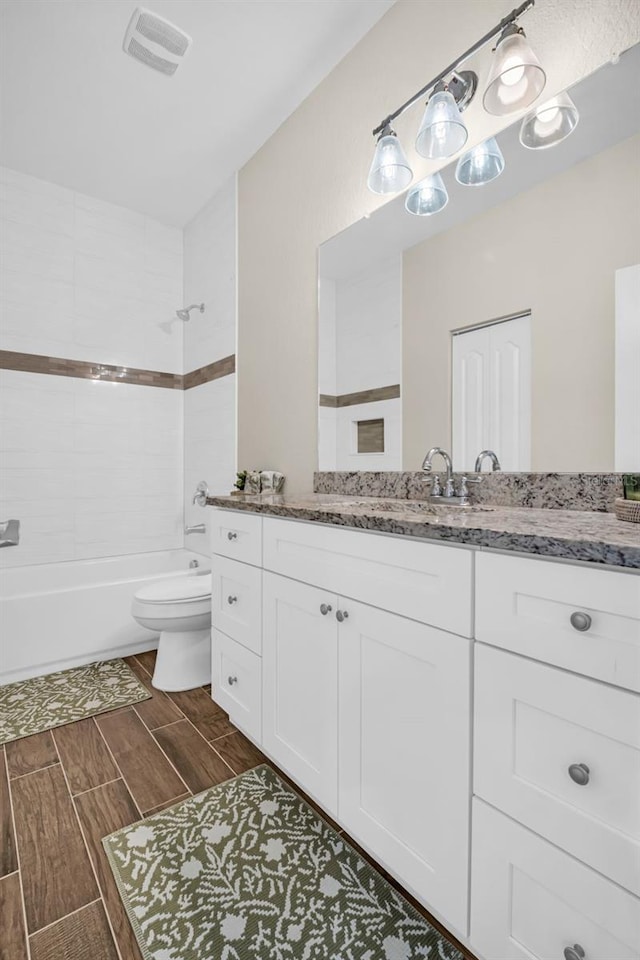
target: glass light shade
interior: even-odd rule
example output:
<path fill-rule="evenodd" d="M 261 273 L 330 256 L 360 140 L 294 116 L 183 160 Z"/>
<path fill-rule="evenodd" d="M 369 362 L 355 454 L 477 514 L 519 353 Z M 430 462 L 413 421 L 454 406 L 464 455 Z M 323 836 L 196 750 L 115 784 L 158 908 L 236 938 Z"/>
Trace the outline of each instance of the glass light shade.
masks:
<path fill-rule="evenodd" d="M 465 153 L 458 161 L 455 174 L 457 181 L 464 185 L 477 186 L 485 184 L 495 179 L 503 172 L 505 165 L 504 158 L 495 138 L 492 137 Z"/>
<path fill-rule="evenodd" d="M 541 94 L 546 82 L 546 74 L 523 34 L 519 33 L 508 35 L 498 43 L 482 103 L 489 114 L 504 116 L 528 107 Z"/>
<path fill-rule="evenodd" d="M 579 113 L 574 103 L 566 93 L 562 93 L 536 108 L 534 112 L 525 117 L 521 126 L 519 138 L 522 145 L 530 149 L 544 149 L 558 144 L 572 133 L 579 121 Z"/>
<path fill-rule="evenodd" d="M 448 202 L 448 194 L 441 176 L 438 172 L 418 182 L 407 194 L 405 202 L 405 207 L 408 212 L 420 216 L 430 216 L 442 210 Z"/>
<path fill-rule="evenodd" d="M 376 194 L 387 194 L 399 192 L 407 187 L 411 181 L 413 174 L 401 144 L 394 133 L 390 133 L 378 139 L 373 160 L 369 172 L 367 184 L 369 189 Z"/>
<path fill-rule="evenodd" d="M 468 133 L 453 95 L 448 91 L 443 90 L 433 94 L 428 102 L 416 140 L 416 150 L 423 157 L 433 159 L 445 159 L 456 153 L 464 147 L 468 137 Z"/>

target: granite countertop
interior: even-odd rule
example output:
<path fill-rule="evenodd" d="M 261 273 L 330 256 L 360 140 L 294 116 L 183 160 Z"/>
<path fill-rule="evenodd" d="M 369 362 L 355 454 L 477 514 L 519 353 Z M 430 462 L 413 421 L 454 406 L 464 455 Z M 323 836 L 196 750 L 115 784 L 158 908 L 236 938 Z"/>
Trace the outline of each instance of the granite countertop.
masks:
<path fill-rule="evenodd" d="M 432 504 L 426 501 L 352 497 L 328 494 L 262 495 L 256 496 L 240 495 L 208 497 L 207 503 L 216 507 L 413 537 L 530 554 L 603 564 L 631 569 L 640 569 L 640 525 L 618 520 L 612 513 L 481 505 L 469 508 Z"/>

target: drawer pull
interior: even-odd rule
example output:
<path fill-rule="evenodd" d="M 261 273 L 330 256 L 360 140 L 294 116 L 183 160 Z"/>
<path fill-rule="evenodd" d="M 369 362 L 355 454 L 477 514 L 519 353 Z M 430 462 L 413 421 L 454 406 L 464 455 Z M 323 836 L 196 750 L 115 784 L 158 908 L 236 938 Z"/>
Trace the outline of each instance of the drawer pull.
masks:
<path fill-rule="evenodd" d="M 323 616 L 325 616 L 330 612 L 332 611 L 332 606 L 324 603 L 320 605 L 320 611 Z"/>
<path fill-rule="evenodd" d="M 231 605 L 237 602 L 238 599 L 237 596 L 229 595 L 227 599 L 228 604 Z"/>
<path fill-rule="evenodd" d="M 588 784 L 590 779 L 590 771 L 588 766 L 583 763 L 573 763 L 568 768 L 568 773 L 573 782 L 580 786 L 584 786 Z"/>
<path fill-rule="evenodd" d="M 238 680 L 237 676 L 229 676 L 228 679 L 228 686 L 232 686 L 238 682 Z"/>
<path fill-rule="evenodd" d="M 592 624 L 592 619 L 590 615 L 584 612 L 576 611 L 571 614 L 570 619 L 570 623 L 574 629 L 580 632 L 585 632 L 589 630 Z"/>
<path fill-rule="evenodd" d="M 574 944 L 574 947 L 566 947 L 564 950 L 564 956 L 565 960 L 584 960 L 585 956 L 585 952 L 580 944 Z"/>
<path fill-rule="evenodd" d="M 336 617 L 339 622 L 343 622 L 344 620 L 348 619 L 349 613 L 348 615 L 348 611 L 342 611 L 338 610 L 336 613 Z"/>
<path fill-rule="evenodd" d="M 228 540 L 231 541 L 236 540 L 238 535 L 237 532 L 232 531 L 228 531 L 227 536 Z"/>

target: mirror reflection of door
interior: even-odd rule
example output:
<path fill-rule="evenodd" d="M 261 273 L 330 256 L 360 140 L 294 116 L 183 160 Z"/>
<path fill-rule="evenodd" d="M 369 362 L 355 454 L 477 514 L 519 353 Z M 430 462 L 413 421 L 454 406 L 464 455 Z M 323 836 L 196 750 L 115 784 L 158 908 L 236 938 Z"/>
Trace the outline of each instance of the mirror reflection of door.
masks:
<path fill-rule="evenodd" d="M 478 452 L 489 448 L 496 453 L 504 471 L 529 471 L 531 466 L 531 315 L 527 314 L 453 333 L 452 356 L 452 444 L 453 462 L 456 470 L 473 471 Z M 486 459 L 482 469 L 491 469 L 491 463 Z"/>

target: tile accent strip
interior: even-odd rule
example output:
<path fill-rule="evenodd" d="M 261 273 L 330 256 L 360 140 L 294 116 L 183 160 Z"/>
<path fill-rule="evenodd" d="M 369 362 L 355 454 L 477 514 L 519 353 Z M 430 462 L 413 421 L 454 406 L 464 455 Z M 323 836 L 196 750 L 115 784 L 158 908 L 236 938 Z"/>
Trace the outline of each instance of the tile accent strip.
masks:
<path fill-rule="evenodd" d="M 613 512 L 615 498 L 622 496 L 622 473 L 520 473 L 496 472 L 482 474 L 482 483 L 471 487 L 472 502 L 501 506 L 606 512 Z M 389 471 L 331 472 L 326 471 L 314 473 L 314 493 L 407 499 L 412 500 L 427 499 L 428 489 L 424 482 L 425 474 L 421 471 L 409 472 Z M 463 474 L 455 473 L 456 479 Z"/>
<path fill-rule="evenodd" d="M 334 396 L 334 395 L 319 394 L 319 406 L 337 408 L 368 403 L 385 400 L 399 398 L 401 394 L 399 384 L 387 386 Z"/>
<path fill-rule="evenodd" d="M 180 390 L 185 390 L 231 374 L 235 372 L 235 354 L 190 372 L 186 375 L 55 357 L 34 354 L 0 350 L 0 369 L 49 375 L 123 383 Z"/>
<path fill-rule="evenodd" d="M 185 374 L 183 378 L 184 384 L 183 389 L 187 390 L 219 378 L 235 373 L 236 367 L 236 358 L 234 354 L 214 362 Z"/>

